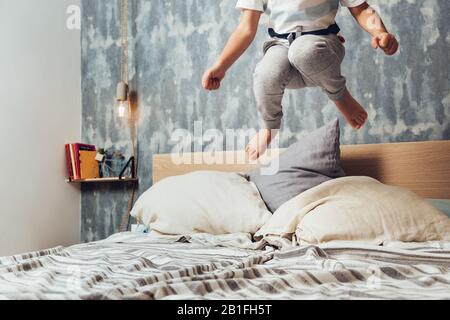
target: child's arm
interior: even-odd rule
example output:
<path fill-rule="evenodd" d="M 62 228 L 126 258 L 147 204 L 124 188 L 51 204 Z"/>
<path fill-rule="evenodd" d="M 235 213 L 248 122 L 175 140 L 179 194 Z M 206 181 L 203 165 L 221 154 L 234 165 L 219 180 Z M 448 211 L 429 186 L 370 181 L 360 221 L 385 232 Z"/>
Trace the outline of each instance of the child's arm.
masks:
<path fill-rule="evenodd" d="M 229 39 L 223 51 L 219 57 L 215 65 L 206 71 L 203 76 L 202 83 L 205 90 L 216 90 L 220 88 L 220 82 L 225 76 L 226 71 L 232 66 L 247 49 L 253 41 L 256 35 L 260 18 L 262 12 L 251 10 L 243 10 L 243 11 L 240 23 Z"/>
<path fill-rule="evenodd" d="M 386 28 L 381 18 L 375 10 L 368 5 L 367 1 L 359 6 L 355 7 L 349 9 L 354 18 L 355 18 L 362 28 L 372 35 L 373 37 L 371 44 L 374 49 L 380 48 L 388 55 L 392 55 L 396 53 L 399 47 L 398 42 L 394 35 L 389 33 Z"/>

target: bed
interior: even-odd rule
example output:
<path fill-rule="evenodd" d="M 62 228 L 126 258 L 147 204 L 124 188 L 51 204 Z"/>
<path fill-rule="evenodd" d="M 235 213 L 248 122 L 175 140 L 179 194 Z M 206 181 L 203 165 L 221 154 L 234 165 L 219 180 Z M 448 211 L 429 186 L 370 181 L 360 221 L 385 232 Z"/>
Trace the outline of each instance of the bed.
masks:
<path fill-rule="evenodd" d="M 218 236 L 199 234 L 188 236 L 161 236 L 151 233 L 128 233 L 116 234 L 105 240 L 68 247 L 61 247 L 9 257 L 0 257 L 0 299 L 450 299 L 450 243 L 444 242 L 410 243 L 392 242 L 379 246 L 342 242 L 295 247 L 287 250 L 277 250 L 263 241 L 254 242 L 249 234 L 234 234 Z M 406 187 L 427 198 L 450 199 L 450 141 L 348 146 L 342 147 L 342 163 L 348 174 L 370 176 L 388 184 Z M 170 155 L 155 155 L 153 161 L 153 179 L 155 183 L 166 177 L 198 170 L 247 171 L 259 163 L 230 161 L 225 164 L 207 164 L 211 154 L 188 154 L 186 158 L 202 160 L 191 164 L 174 165 Z M 237 160 L 243 155 L 235 152 L 213 155 Z M 273 150 L 269 157 L 284 151 Z"/>

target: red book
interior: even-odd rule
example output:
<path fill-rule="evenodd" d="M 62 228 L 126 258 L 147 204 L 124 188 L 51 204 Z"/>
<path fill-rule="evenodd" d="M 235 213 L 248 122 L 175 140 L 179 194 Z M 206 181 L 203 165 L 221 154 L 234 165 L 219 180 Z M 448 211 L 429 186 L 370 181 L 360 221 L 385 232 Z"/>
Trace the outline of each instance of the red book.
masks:
<path fill-rule="evenodd" d="M 71 155 L 72 161 L 72 165 L 74 173 L 74 179 L 80 179 L 79 168 L 79 167 L 77 164 L 77 159 L 78 157 L 76 155 L 76 145 L 74 144 L 70 144 Z"/>
<path fill-rule="evenodd" d="M 67 144 L 65 145 L 66 161 L 67 165 L 68 175 L 70 179 L 73 179 L 74 176 L 73 175 L 72 162 L 70 152 L 70 148 L 69 144 Z"/>

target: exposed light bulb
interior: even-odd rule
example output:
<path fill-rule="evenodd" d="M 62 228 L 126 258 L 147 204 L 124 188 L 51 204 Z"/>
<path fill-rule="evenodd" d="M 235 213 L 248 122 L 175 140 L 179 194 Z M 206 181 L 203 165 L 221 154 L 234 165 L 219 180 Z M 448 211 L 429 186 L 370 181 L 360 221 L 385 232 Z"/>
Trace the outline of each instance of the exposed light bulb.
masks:
<path fill-rule="evenodd" d="M 120 101 L 119 104 L 118 113 L 120 118 L 123 118 L 124 117 L 126 112 L 127 106 L 128 101 Z"/>
<path fill-rule="evenodd" d="M 128 86 L 129 85 L 122 81 L 118 83 L 116 93 L 116 100 L 118 101 L 119 105 L 118 111 L 119 117 L 123 118 L 125 115 L 128 107 L 129 101 L 128 102 L 129 96 L 129 90 Z"/>

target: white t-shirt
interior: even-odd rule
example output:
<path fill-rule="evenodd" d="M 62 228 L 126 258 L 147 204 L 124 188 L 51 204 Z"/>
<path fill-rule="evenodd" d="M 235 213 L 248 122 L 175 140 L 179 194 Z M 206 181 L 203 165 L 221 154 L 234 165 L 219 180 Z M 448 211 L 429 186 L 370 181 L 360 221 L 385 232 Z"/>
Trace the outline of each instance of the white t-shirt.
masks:
<path fill-rule="evenodd" d="M 335 23 L 335 19 L 340 5 L 347 7 L 355 7 L 363 4 L 367 0 L 238 0 L 236 7 L 240 9 L 247 9 L 265 12 L 269 15 L 269 28 L 273 28 L 276 32 L 281 34 L 295 32 L 300 26 L 304 32 L 325 29 Z"/>

